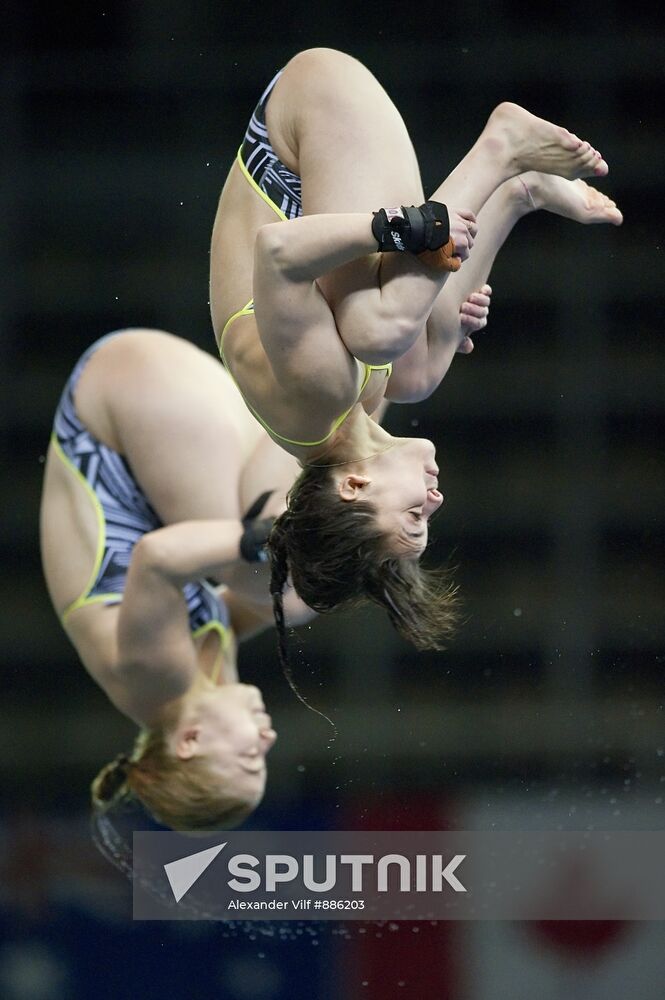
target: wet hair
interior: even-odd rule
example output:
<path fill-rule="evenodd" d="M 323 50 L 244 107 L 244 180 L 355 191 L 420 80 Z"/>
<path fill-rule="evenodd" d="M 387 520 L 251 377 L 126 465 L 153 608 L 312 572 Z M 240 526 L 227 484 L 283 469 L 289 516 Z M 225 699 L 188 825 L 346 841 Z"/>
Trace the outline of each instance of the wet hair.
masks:
<path fill-rule="evenodd" d="M 342 501 L 334 489 L 331 467 L 306 466 L 287 496 L 287 509 L 275 522 L 268 544 L 271 566 L 270 588 L 277 631 L 280 661 L 288 676 L 288 651 L 283 604 L 283 592 L 289 576 L 297 594 L 315 612 L 326 613 L 341 605 L 354 606 L 370 601 L 384 608 L 396 631 L 420 650 L 442 649 L 453 634 L 458 617 L 457 587 L 453 584 L 449 568 L 426 569 L 415 559 L 390 552 L 390 537 L 378 527 L 377 508 L 367 500 Z"/>
<path fill-rule="evenodd" d="M 187 831 L 225 828 L 237 825 L 253 810 L 255 804 L 225 788 L 218 772 L 212 770 L 204 756 L 181 760 L 168 748 L 166 719 L 165 724 L 139 732 L 132 755 L 121 754 L 101 769 L 91 786 L 93 811 L 97 814 L 105 814 L 122 801 L 132 797 L 139 800 L 159 823 L 176 830 Z"/>

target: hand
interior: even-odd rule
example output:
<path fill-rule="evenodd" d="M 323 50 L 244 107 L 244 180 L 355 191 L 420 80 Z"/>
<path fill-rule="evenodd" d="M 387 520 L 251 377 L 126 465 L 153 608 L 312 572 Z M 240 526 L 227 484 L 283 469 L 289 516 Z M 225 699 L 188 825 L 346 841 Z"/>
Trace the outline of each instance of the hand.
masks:
<path fill-rule="evenodd" d="M 268 556 L 266 545 L 274 523 L 275 517 L 259 517 L 265 510 L 275 491 L 266 491 L 257 498 L 242 519 L 243 533 L 240 540 L 240 555 L 246 562 L 268 562 Z"/>
<path fill-rule="evenodd" d="M 477 291 L 470 294 L 460 308 L 460 327 L 461 339 L 457 349 L 457 353 L 468 354 L 475 348 L 470 335 L 487 327 L 489 309 L 491 302 L 491 287 L 486 284 Z"/>
<path fill-rule="evenodd" d="M 243 520 L 244 529 L 240 541 L 240 556 L 247 562 L 267 562 L 269 557 L 266 549 L 266 545 L 274 523 L 274 518 L 264 518 L 266 519 Z"/>
<path fill-rule="evenodd" d="M 462 261 L 467 259 L 472 248 L 478 229 L 475 216 L 471 211 L 449 209 L 450 235 L 455 245 L 455 255 Z"/>

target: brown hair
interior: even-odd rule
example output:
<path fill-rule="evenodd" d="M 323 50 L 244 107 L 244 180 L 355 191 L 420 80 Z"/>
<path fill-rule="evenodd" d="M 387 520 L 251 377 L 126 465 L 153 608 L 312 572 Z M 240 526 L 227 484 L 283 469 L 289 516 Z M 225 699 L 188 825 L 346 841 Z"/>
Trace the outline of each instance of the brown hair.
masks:
<path fill-rule="evenodd" d="M 132 796 L 140 801 L 157 821 L 175 830 L 201 830 L 235 826 L 251 812 L 254 804 L 225 790 L 217 772 L 212 772 L 204 756 L 181 760 L 170 751 L 167 744 L 165 724 L 139 733 L 132 756 L 121 754 L 101 769 L 91 786 L 92 803 L 95 813 L 105 813 L 120 801 Z"/>
<path fill-rule="evenodd" d="M 388 549 L 386 535 L 377 526 L 377 510 L 370 501 L 343 502 L 332 488 L 331 467 L 306 466 L 288 494 L 287 509 L 275 522 L 268 545 L 271 562 L 271 590 L 282 666 L 289 672 L 283 608 L 283 592 L 289 573 L 297 594 L 314 611 L 325 614 L 340 605 L 353 606 L 369 600 L 385 608 L 396 630 L 419 649 L 442 649 L 454 631 L 458 616 L 458 600 L 449 569 L 426 570 L 414 559 L 393 554 Z"/>

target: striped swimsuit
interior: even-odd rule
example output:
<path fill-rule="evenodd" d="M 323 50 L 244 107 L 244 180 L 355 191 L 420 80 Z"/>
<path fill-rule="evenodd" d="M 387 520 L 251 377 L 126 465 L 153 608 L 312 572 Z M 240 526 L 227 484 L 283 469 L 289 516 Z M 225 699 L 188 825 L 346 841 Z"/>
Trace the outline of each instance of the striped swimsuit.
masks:
<path fill-rule="evenodd" d="M 74 610 L 94 603 L 117 604 L 122 601 L 126 577 L 134 546 L 143 535 L 163 526 L 134 477 L 124 457 L 95 438 L 82 423 L 76 411 L 74 395 L 77 384 L 85 365 L 98 348 L 109 339 L 123 334 L 114 333 L 98 340 L 80 358 L 63 391 L 55 416 L 51 442 L 58 457 L 83 485 L 93 504 L 97 516 L 98 530 L 96 558 L 90 578 L 82 594 L 66 608 L 62 616 L 63 623 Z M 190 627 L 194 638 L 215 630 L 221 638 L 220 649 L 225 648 L 230 637 L 230 622 L 228 608 L 206 580 L 186 584 L 183 588 L 188 610 Z"/>
<path fill-rule="evenodd" d="M 282 71 L 273 78 L 264 92 L 251 118 L 242 144 L 238 153 L 238 163 L 245 177 L 263 199 L 282 220 L 294 219 L 302 215 L 301 179 L 284 165 L 277 156 L 270 142 L 265 119 L 266 109 L 269 97 Z"/>
<path fill-rule="evenodd" d="M 292 220 L 302 215 L 302 187 L 300 177 L 294 173 L 279 159 L 270 142 L 265 118 L 268 99 L 282 71 L 280 71 L 268 85 L 252 115 L 242 144 L 237 155 L 237 162 L 246 180 L 282 221 Z M 254 408 L 247 404 L 252 413 L 273 438 L 286 443 L 306 447 L 319 445 L 328 440 L 344 421 L 351 411 L 353 406 L 335 419 L 327 435 L 319 441 L 299 441 L 282 436 L 271 428 Z M 359 399 L 374 370 L 384 371 L 388 379 L 392 371 L 392 364 L 370 365 L 356 359 L 359 370 L 357 397 Z M 224 326 L 220 340 L 220 353 L 227 369 L 231 371 L 224 358 L 223 345 L 225 335 L 236 318 L 254 313 L 254 303 L 251 299 L 246 305 L 231 316 Z"/>

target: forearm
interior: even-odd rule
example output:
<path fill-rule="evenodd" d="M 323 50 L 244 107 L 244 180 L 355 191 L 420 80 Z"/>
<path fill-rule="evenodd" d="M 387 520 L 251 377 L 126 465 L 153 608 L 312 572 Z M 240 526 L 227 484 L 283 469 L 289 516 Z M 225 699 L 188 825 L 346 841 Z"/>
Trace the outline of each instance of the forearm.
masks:
<path fill-rule="evenodd" d="M 427 399 L 436 389 L 445 376 L 456 353 L 460 338 L 459 333 L 451 336 L 452 324 L 439 327 L 435 325 L 436 321 L 430 318 L 425 327 L 410 349 L 393 363 L 392 373 L 386 388 L 386 399 L 393 402 L 402 403 L 418 402 Z M 456 329 L 460 329 L 458 321 Z"/>
<path fill-rule="evenodd" d="M 243 533 L 242 522 L 234 520 L 211 520 L 183 522 L 156 530 L 144 536 L 136 546 L 132 560 L 137 562 L 145 572 L 159 575 L 179 587 L 189 581 L 208 576 L 221 578 L 224 568 L 240 559 L 240 540 Z"/>
<path fill-rule="evenodd" d="M 288 221 L 270 224 L 261 228 L 257 235 L 255 250 L 255 266 L 276 272 L 284 278 L 295 282 L 312 281 L 348 262 L 377 251 L 377 243 L 372 231 L 372 213 L 340 214 L 312 215 Z"/>

